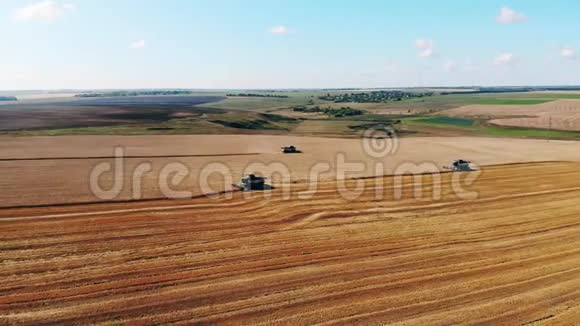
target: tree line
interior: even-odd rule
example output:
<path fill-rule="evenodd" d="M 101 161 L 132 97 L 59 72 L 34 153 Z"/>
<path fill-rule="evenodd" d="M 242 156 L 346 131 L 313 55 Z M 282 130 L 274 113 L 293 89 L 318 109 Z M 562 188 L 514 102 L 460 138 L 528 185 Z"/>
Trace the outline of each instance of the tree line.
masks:
<path fill-rule="evenodd" d="M 122 91 L 100 92 L 95 92 L 79 94 L 76 94 L 75 97 L 89 98 L 96 97 L 113 97 L 136 96 L 146 96 L 169 95 L 183 95 L 192 94 L 192 91 L 186 90 L 151 90 L 149 91 Z"/>
<path fill-rule="evenodd" d="M 350 102 L 359 103 L 377 103 L 395 101 L 400 101 L 413 98 L 421 98 L 427 96 L 432 96 L 433 92 L 415 92 L 393 91 L 378 91 L 376 92 L 348 93 L 332 95 L 329 93 L 323 96 L 317 97 L 322 100 L 331 101 L 337 103 Z"/>
<path fill-rule="evenodd" d="M 233 94 L 235 93 L 229 93 L 231 94 L 226 94 L 226 96 L 235 97 L 235 96 L 244 97 L 257 97 L 276 98 L 287 98 L 290 96 L 284 95 L 278 95 L 266 94 L 246 93 L 239 93 Z"/>
<path fill-rule="evenodd" d="M 329 107 L 325 108 L 320 108 L 319 106 L 309 107 L 299 106 L 293 108 L 293 111 L 299 112 L 310 113 L 320 113 L 328 115 L 334 117 L 340 117 L 353 116 L 362 115 L 366 113 L 366 111 L 349 107 L 333 108 Z"/>

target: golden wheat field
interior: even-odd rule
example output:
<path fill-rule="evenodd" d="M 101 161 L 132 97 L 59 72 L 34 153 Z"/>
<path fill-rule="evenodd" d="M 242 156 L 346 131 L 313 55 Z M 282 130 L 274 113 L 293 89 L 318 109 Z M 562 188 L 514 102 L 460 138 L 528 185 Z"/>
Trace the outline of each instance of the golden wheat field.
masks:
<path fill-rule="evenodd" d="M 311 184 L 295 183 L 287 200 L 279 189 L 266 193 L 235 193 L 231 199 L 198 198 L 186 201 L 161 201 L 0 210 L 0 324 L 51 324 L 237 324 L 266 325 L 361 324 L 426 325 L 474 324 L 511 325 L 573 325 L 580 317 L 580 163 L 528 163 L 485 167 L 481 173 L 444 173 L 440 180 L 427 174 L 423 179 L 383 177 L 347 181 L 347 189 L 354 189 L 356 182 L 365 184 L 363 195 L 353 200 L 341 197 L 334 182 L 321 183 L 314 192 Z M 455 177 L 463 185 L 461 193 L 453 191 Z M 422 179 L 422 196 L 413 195 Z"/>
<path fill-rule="evenodd" d="M 580 100 L 559 100 L 533 105 L 469 105 L 454 109 L 442 111 L 439 115 L 466 117 L 474 117 L 472 116 L 492 118 L 489 123 L 503 126 L 524 127 L 536 128 L 580 131 Z"/>
<path fill-rule="evenodd" d="M 30 205 L 43 205 L 101 201 L 93 193 L 89 185 L 91 170 L 101 163 L 115 163 L 111 157 L 116 146 L 122 147 L 126 156 L 122 163 L 124 184 L 116 200 L 132 199 L 134 187 L 131 182 L 135 171 L 140 164 L 151 163 L 151 171 L 143 175 L 141 186 L 141 199 L 152 199 L 165 197 L 159 186 L 160 171 L 170 163 L 181 163 L 189 170 L 184 179 L 171 188 L 180 191 L 190 191 L 194 196 L 202 193 L 199 180 L 202 171 L 211 163 L 223 164 L 227 170 L 226 179 L 214 173 L 209 180 L 212 190 L 219 191 L 229 189 L 231 184 L 238 181 L 244 172 L 262 172 L 272 176 L 274 182 L 281 182 L 280 176 L 273 173 L 281 166 L 288 169 L 292 182 L 310 179 L 310 171 L 319 163 L 328 164 L 328 170 L 320 172 L 320 179 L 327 180 L 331 179 L 393 174 L 408 163 L 425 172 L 434 172 L 455 159 L 465 158 L 479 165 L 533 161 L 580 160 L 580 143 L 572 141 L 556 141 L 467 137 L 412 137 L 399 139 L 386 156 L 372 157 L 365 152 L 362 140 L 312 137 L 248 135 L 195 135 L 191 136 L 110 136 L 2 137 L 0 143 L 0 207 Z M 295 145 L 304 152 L 297 155 L 285 155 L 280 153 L 280 146 Z M 341 168 L 337 162 L 341 153 L 346 163 L 362 163 L 362 170 Z M 103 174 L 98 183 L 105 189 L 111 187 L 113 172 Z M 378 162 L 384 165 L 384 171 L 375 171 Z"/>

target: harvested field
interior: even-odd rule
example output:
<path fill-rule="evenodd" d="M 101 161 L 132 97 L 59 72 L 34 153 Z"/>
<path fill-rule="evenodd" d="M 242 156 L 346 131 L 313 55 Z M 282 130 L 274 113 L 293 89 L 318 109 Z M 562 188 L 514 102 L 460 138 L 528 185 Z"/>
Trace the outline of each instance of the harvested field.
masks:
<path fill-rule="evenodd" d="M 442 115 L 456 117 L 482 117 L 491 119 L 490 123 L 498 125 L 519 127 L 566 130 L 580 131 L 580 100 L 559 100 L 536 105 L 471 105 L 449 110 L 443 111 L 438 114 Z"/>
<path fill-rule="evenodd" d="M 431 199 L 434 178 L 425 178 L 423 198 L 412 198 L 416 179 L 404 178 L 401 200 L 393 199 L 394 178 L 363 179 L 365 190 L 361 197 L 352 202 L 339 196 L 335 182 L 323 183 L 307 202 L 296 197 L 308 190 L 309 184 L 293 184 L 291 200 L 284 200 L 280 191 L 274 190 L 270 199 L 257 192 L 246 198 L 237 192 L 232 199 L 199 198 L 195 200 L 0 210 L 0 324 L 77 324 L 100 323 L 166 324 L 172 322 L 184 324 L 374 324 L 413 325 L 487 324 L 498 325 L 572 325 L 580 319 L 580 163 L 540 163 L 485 167 L 477 181 L 465 189 L 478 195 L 461 201 L 451 188 L 452 173 L 443 174 L 441 199 Z M 383 189 L 383 181 L 386 198 L 377 201 L 375 189 Z M 357 180 L 346 184 L 351 189 Z"/>
<path fill-rule="evenodd" d="M 218 112 L 219 110 L 197 108 L 193 105 L 222 100 L 222 97 L 212 96 L 157 96 L 155 97 L 130 97 L 56 100 L 52 101 L 27 102 L 0 106 L 0 131 L 8 131 L 65 128 L 100 126 L 110 126 L 128 124 L 151 123 L 163 122 L 175 118 L 194 114 L 198 115 L 210 112 Z"/>
<path fill-rule="evenodd" d="M 224 164 L 227 168 L 226 179 L 221 178 L 219 174 L 212 175 L 209 181 L 212 190 L 221 191 L 230 188 L 231 183 L 238 181 L 245 169 L 247 173 L 260 172 L 269 175 L 278 170 L 276 165 L 267 164 L 279 162 L 287 167 L 292 181 L 307 180 L 311 169 L 318 163 L 327 163 L 330 169 L 321 173 L 319 177 L 323 180 L 377 175 L 375 168 L 377 162 L 384 162 L 384 174 L 393 174 L 407 163 L 424 164 L 415 167 L 419 170 L 434 171 L 458 158 L 468 159 L 480 165 L 519 162 L 555 160 L 580 161 L 580 142 L 478 138 L 474 137 L 413 137 L 399 139 L 397 152 L 384 158 L 373 158 L 364 152 L 361 139 L 344 139 L 305 137 L 247 135 L 205 135 L 201 136 L 120 136 L 2 137 L 0 143 L 0 207 L 30 205 L 40 205 L 102 201 L 92 193 L 89 184 L 90 171 L 97 165 L 103 163 L 114 163 L 113 159 L 103 158 L 112 156 L 115 146 L 123 146 L 126 157 L 123 162 L 123 187 L 115 200 L 130 200 L 135 192 L 131 182 L 135 169 L 143 163 L 151 163 L 151 171 L 143 176 L 140 199 L 162 198 L 166 197 L 159 185 L 160 172 L 168 163 L 182 163 L 189 171 L 185 178 L 171 189 L 178 191 L 189 191 L 193 196 L 202 193 L 199 176 L 205 167 L 212 163 Z M 359 171 L 349 171 L 338 166 L 338 153 L 343 153 L 346 162 L 359 162 L 365 166 Z M 285 155 L 280 153 L 280 146 L 295 145 L 304 152 L 297 155 Z M 112 173 L 106 173 L 101 181 L 103 189 L 112 186 Z M 282 182 L 280 176 L 273 174 L 273 182 Z M 250 168 L 251 163 L 261 163 L 267 165 Z M 342 177 L 339 172 L 348 172 Z"/>

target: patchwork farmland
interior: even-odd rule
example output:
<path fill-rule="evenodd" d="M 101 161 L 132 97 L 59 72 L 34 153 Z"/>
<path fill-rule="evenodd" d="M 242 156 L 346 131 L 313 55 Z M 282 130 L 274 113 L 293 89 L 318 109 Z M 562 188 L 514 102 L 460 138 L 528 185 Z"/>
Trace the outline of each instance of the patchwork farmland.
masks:
<path fill-rule="evenodd" d="M 571 325 L 580 318 L 578 213 L 580 142 L 550 138 L 575 139 L 575 98 L 576 94 L 437 95 L 385 103 L 337 103 L 321 100 L 316 92 L 300 91 L 277 97 L 229 96 L 216 92 L 189 101 L 184 97 L 167 104 L 126 103 L 142 99 L 72 99 L 1 105 L 0 116 L 21 115 L 30 120 L 13 117 L 23 128 L 5 128 L 0 138 L 0 312 L 0 324 L 275 324 L 424 324 L 435 325 L 471 323 L 534 325 L 551 324 Z M 263 192 L 238 192 L 231 184 L 253 172 L 266 176 L 274 189 Z M 169 197 L 160 184 L 163 168 L 175 163 L 185 169 L 170 190 L 191 195 Z M 99 198 L 92 190 L 91 171 L 104 164 L 112 167 L 97 182 L 105 190 L 122 181 L 118 195 Z M 457 159 L 469 159 L 477 171 L 434 174 Z M 373 157 L 363 144 L 381 140 L 394 147 L 388 155 Z M 214 163 L 208 186 L 223 197 L 202 197 L 201 174 Z M 376 127 L 395 127 L 399 138 L 365 136 L 366 129 Z M 572 131 L 546 133 L 537 121 L 548 115 L 552 129 L 565 128 Z M 344 187 L 352 189 L 364 184 L 363 193 L 353 198 L 344 197 Z M 296 145 L 300 154 L 281 154 L 281 146 Z M 316 163 L 328 165 L 313 180 L 311 172 Z M 309 113 L 307 109 L 318 105 L 339 110 Z M 353 170 L 338 163 L 340 158 L 363 166 Z M 363 111 L 354 116 L 343 116 L 344 107 Z M 124 154 L 119 170 L 114 155 L 116 148 Z M 135 181 L 135 172 L 145 165 L 151 167 Z M 539 139 L 505 138 L 505 134 Z M 276 174 L 282 166 L 288 176 Z M 58 101 L 69 104 L 52 107 Z M 36 120 L 28 112 L 39 113 Z"/>

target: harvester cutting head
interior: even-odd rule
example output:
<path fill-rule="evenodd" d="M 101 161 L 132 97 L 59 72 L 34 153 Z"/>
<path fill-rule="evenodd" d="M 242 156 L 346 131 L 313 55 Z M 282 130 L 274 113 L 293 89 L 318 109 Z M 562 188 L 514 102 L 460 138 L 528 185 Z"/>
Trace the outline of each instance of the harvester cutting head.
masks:
<path fill-rule="evenodd" d="M 454 171 L 474 171 L 474 169 L 470 166 L 471 162 L 466 160 L 460 159 L 454 161 L 451 166 L 446 166 L 443 168 L 448 169 Z"/>

